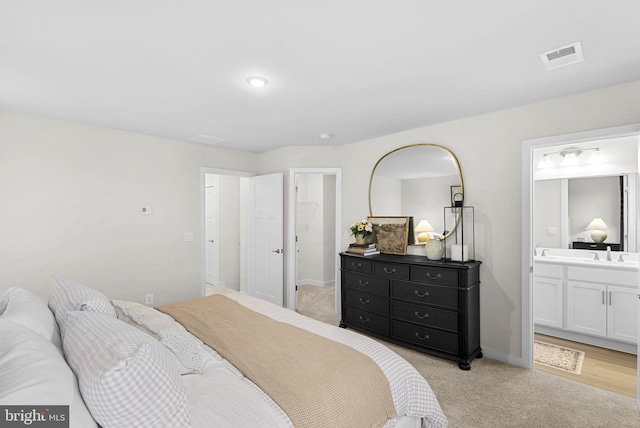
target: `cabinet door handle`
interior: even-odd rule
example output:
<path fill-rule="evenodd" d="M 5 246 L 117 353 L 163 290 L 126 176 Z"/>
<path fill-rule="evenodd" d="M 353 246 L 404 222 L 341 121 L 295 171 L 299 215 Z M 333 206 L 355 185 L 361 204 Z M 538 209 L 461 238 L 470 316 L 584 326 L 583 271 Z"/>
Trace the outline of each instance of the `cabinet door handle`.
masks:
<path fill-rule="evenodd" d="M 439 279 L 443 276 L 440 274 L 436 274 L 438 275 L 434 276 L 429 272 L 427 272 L 426 275 L 428 278 L 434 280 Z"/>
<path fill-rule="evenodd" d="M 361 298 L 359 298 L 361 304 L 366 304 L 370 303 L 370 300 L 368 299 L 364 300 Z"/>
<path fill-rule="evenodd" d="M 358 268 L 362 267 L 362 264 L 360 263 L 353 262 L 351 263 L 354 268 Z"/>
<path fill-rule="evenodd" d="M 421 340 L 425 340 L 429 339 L 429 335 L 422 336 L 417 332 L 415 332 L 415 336 Z"/>
<path fill-rule="evenodd" d="M 361 322 L 366 323 L 370 321 L 369 317 L 368 319 L 367 317 L 366 319 L 361 316 L 359 318 Z"/>
<path fill-rule="evenodd" d="M 392 274 L 396 272 L 396 269 L 394 268 L 390 270 L 386 267 L 384 268 L 384 272 L 388 274 Z"/>
<path fill-rule="evenodd" d="M 416 295 L 419 297 L 423 298 L 427 296 L 429 296 L 429 292 L 425 292 L 422 294 L 417 290 L 415 290 L 414 293 Z"/>
<path fill-rule="evenodd" d="M 369 282 L 367 281 L 363 282 L 362 280 L 358 280 L 359 284 L 362 286 L 368 286 L 369 284 Z"/>
<path fill-rule="evenodd" d="M 604 306 L 605 302 L 605 292 L 603 289 L 602 294 L 602 303 Z"/>
<path fill-rule="evenodd" d="M 424 319 L 429 317 L 429 315 L 427 312 L 425 315 L 421 315 L 417 310 L 416 312 L 415 310 L 414 315 L 420 319 Z"/>
<path fill-rule="evenodd" d="M 609 302 L 609 306 L 613 305 L 612 304 L 612 293 L 610 290 L 608 294 L 610 295 L 608 296 Z"/>

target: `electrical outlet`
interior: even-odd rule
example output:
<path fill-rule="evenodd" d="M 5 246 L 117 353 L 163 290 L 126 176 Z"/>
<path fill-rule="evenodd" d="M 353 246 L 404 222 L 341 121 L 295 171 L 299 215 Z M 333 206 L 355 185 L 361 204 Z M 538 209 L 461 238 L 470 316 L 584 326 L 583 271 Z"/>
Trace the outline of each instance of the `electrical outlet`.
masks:
<path fill-rule="evenodd" d="M 154 303 L 154 294 L 152 293 L 148 293 L 150 294 L 145 294 L 145 305 L 153 305 Z"/>

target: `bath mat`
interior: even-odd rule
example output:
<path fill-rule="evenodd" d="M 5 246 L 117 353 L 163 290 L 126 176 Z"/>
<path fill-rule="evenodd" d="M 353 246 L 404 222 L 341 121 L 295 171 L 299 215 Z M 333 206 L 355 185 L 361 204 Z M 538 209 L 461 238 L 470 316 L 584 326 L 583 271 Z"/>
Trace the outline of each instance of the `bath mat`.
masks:
<path fill-rule="evenodd" d="M 543 342 L 535 341 L 534 344 L 534 361 L 539 364 L 575 374 L 580 374 L 585 354 L 584 352 L 564 347 Z"/>

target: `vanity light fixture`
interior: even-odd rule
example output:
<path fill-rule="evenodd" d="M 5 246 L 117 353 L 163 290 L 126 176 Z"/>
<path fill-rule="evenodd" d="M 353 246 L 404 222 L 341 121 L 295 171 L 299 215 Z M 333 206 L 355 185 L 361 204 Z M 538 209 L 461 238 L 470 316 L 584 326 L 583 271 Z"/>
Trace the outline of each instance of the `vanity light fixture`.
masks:
<path fill-rule="evenodd" d="M 435 232 L 435 230 L 428 220 L 422 218 L 414 230 L 416 232 L 420 232 L 417 237 L 418 243 L 423 244 L 432 239 L 428 232 Z"/>
<path fill-rule="evenodd" d="M 554 166 L 554 165 L 551 159 L 550 154 L 544 154 L 538 164 L 537 168 L 541 169 L 544 168 L 548 168 Z"/>
<path fill-rule="evenodd" d="M 571 148 L 564 149 L 560 151 L 547 153 L 543 154 L 537 166 L 538 169 L 553 167 L 554 165 L 551 155 L 558 154 L 563 158 L 560 164 L 562 167 L 579 165 L 578 158 L 584 151 L 593 150 L 587 163 L 602 163 L 606 162 L 606 158 L 601 150 L 595 147 L 591 148 L 581 148 L 569 147 Z"/>
<path fill-rule="evenodd" d="M 563 166 L 573 166 L 578 165 L 578 157 L 582 152 L 582 150 L 571 148 L 568 149 L 560 152 L 560 154 L 563 158 L 560 165 Z"/>
<path fill-rule="evenodd" d="M 601 243 L 605 241 L 608 235 L 603 231 L 608 229 L 607 225 L 606 225 L 602 219 L 596 217 L 588 224 L 585 230 L 591 231 L 591 237 L 593 241 L 597 243 Z"/>
<path fill-rule="evenodd" d="M 266 78 L 258 76 L 254 76 L 247 78 L 247 82 L 252 86 L 256 88 L 260 88 L 266 86 L 268 82 Z"/>
<path fill-rule="evenodd" d="M 588 163 L 605 163 L 607 160 L 603 152 L 598 148 L 596 148 L 591 154 Z"/>

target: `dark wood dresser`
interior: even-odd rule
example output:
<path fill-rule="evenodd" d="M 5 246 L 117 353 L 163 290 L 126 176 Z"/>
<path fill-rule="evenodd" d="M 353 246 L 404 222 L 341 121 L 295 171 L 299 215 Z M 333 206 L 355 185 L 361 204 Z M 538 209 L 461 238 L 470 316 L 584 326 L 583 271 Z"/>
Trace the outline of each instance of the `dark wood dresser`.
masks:
<path fill-rule="evenodd" d="M 339 326 L 352 328 L 394 343 L 427 353 L 457 361 L 460 369 L 469 370 L 472 359 L 483 357 L 480 345 L 479 270 L 481 262 L 468 262 L 432 261 L 420 256 L 377 255 L 365 257 L 341 252 L 341 285 L 342 319 Z"/>

